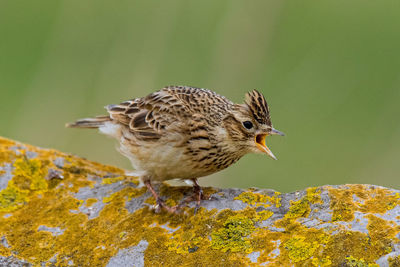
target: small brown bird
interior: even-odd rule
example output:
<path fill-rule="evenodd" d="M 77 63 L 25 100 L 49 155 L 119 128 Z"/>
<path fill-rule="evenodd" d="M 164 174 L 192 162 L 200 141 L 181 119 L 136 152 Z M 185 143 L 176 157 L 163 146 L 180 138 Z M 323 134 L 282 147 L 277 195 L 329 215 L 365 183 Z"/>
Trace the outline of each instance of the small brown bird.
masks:
<path fill-rule="evenodd" d="M 226 98 L 210 90 L 183 86 L 169 86 L 142 98 L 133 99 L 117 105 L 110 105 L 106 106 L 109 115 L 83 119 L 67 125 L 67 127 L 90 128 L 97 128 L 103 133 L 117 139 L 120 145 L 120 152 L 128 158 L 137 172 L 136 173 L 151 192 L 156 200 L 159 208 L 164 208 L 170 212 L 174 212 L 179 206 L 169 207 L 158 195 L 152 186 L 151 182 L 160 182 L 176 178 L 191 181 L 194 188 L 194 195 L 189 199 L 197 199 L 197 209 L 203 196 L 202 190 L 197 182 L 197 178 L 206 176 L 226 168 L 237 161 L 247 153 L 265 153 L 273 159 L 277 159 L 265 143 L 265 138 L 270 135 L 285 135 L 272 127 L 268 105 L 263 95 L 255 90 L 246 94 L 245 104 L 235 104 Z"/>

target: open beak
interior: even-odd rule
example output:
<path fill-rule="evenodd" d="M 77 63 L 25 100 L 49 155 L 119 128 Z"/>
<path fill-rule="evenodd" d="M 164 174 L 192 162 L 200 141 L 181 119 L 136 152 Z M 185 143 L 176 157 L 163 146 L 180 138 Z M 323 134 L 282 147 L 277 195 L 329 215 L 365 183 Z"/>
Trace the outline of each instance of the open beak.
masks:
<path fill-rule="evenodd" d="M 284 136 L 284 133 L 281 132 L 275 129 L 272 129 L 269 133 L 257 134 L 255 137 L 255 142 L 257 146 L 258 149 L 265 153 L 269 156 L 275 160 L 277 160 L 277 159 L 272 152 L 266 145 L 265 141 L 267 136 L 270 134 L 271 135 L 277 135 Z"/>

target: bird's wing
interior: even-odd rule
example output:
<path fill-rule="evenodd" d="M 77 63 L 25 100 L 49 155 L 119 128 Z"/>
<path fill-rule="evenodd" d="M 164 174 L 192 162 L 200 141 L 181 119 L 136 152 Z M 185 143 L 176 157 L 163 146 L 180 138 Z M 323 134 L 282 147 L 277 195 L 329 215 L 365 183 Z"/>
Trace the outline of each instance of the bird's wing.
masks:
<path fill-rule="evenodd" d="M 127 126 L 129 129 L 138 139 L 143 140 L 158 139 L 165 133 L 185 121 L 188 116 L 190 117 L 191 111 L 187 104 L 181 100 L 178 96 L 162 89 L 145 97 L 126 101 L 117 105 L 109 105 L 106 108 L 109 113 L 112 120 Z"/>
<path fill-rule="evenodd" d="M 232 105 L 232 103 L 224 97 L 206 89 L 182 86 L 168 86 L 145 97 L 126 101 L 118 105 L 111 105 L 106 107 L 112 119 L 129 127 L 130 131 L 139 139 L 159 139 L 164 133 L 174 131 L 184 131 L 184 128 L 190 129 L 190 127 L 185 127 L 196 117 L 202 117 L 212 116 L 218 113 L 219 109 L 223 110 L 225 106 Z"/>

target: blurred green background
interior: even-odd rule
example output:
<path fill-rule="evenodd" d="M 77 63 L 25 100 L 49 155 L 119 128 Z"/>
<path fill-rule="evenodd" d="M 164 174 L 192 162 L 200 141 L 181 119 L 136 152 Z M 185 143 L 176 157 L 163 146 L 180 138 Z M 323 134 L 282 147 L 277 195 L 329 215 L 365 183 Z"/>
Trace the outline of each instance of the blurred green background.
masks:
<path fill-rule="evenodd" d="M 242 102 L 245 92 L 256 88 L 264 93 L 270 105 L 274 126 L 288 135 L 285 137 L 272 137 L 266 140 L 279 160 L 275 161 L 263 155 L 248 155 L 227 170 L 201 180 L 201 184 L 228 187 L 263 187 L 285 192 L 322 184 L 369 183 L 398 188 L 400 163 L 400 1 L 368 1 L 362 0 L 314 1 L 218 0 L 143 1 L 55 0 L 33 1 L 1 0 L 0 6 L 0 135 L 39 146 L 55 148 L 94 160 L 130 169 L 130 163 L 114 149 L 115 141 L 90 130 L 66 129 L 63 124 L 83 117 L 104 114 L 103 106 L 146 95 L 166 85 L 189 85 L 212 89 L 236 102 Z"/>

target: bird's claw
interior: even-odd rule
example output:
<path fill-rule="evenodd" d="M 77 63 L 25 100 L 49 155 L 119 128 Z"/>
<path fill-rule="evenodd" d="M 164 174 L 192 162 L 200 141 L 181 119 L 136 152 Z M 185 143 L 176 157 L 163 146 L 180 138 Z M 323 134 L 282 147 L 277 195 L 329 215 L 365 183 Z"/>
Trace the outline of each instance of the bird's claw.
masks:
<path fill-rule="evenodd" d="M 178 205 L 172 207 L 168 206 L 162 198 L 158 197 L 156 200 L 155 212 L 158 213 L 160 213 L 162 209 L 166 210 L 169 213 L 173 214 L 177 214 L 179 212 L 180 206 Z"/>

